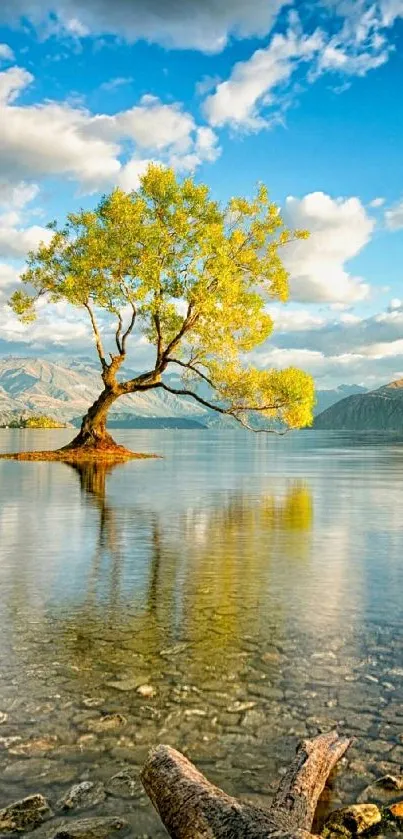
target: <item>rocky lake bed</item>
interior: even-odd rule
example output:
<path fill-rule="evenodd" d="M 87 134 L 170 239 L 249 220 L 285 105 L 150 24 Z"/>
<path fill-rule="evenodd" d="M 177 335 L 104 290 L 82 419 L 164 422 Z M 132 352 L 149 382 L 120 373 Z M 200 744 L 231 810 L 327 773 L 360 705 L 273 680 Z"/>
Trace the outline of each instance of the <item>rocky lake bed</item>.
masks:
<path fill-rule="evenodd" d="M 385 819 L 385 807 L 403 800 L 403 714 L 402 691 L 401 645 L 386 629 L 370 642 L 360 659 L 342 637 L 333 639 L 326 649 L 303 655 L 304 643 L 284 640 L 262 653 L 254 638 L 243 637 L 243 650 L 227 649 L 225 669 L 203 662 L 204 678 L 197 677 L 198 646 L 184 640 L 160 652 L 158 663 L 128 632 L 115 639 L 111 649 L 108 629 L 91 641 L 91 652 L 100 669 L 89 668 L 85 658 L 72 664 L 68 649 L 78 642 L 74 633 L 66 637 L 65 660 L 52 661 L 52 649 L 59 639 L 37 640 L 39 664 L 26 664 L 23 684 L 11 671 L 2 686 L 0 741 L 1 798 L 0 835 L 11 836 L 20 828 L 8 830 L 11 803 L 29 796 L 40 796 L 38 824 L 34 813 L 25 831 L 41 839 L 106 836 L 156 837 L 165 835 L 140 783 L 140 771 L 150 748 L 163 741 L 184 752 L 209 778 L 230 793 L 266 808 L 299 740 L 335 728 L 356 738 L 321 799 L 317 822 L 321 829 L 331 810 L 368 801 L 382 808 L 369 828 L 382 827 L 382 832 L 400 832 L 401 817 Z M 395 780 L 386 782 L 386 792 L 376 780 L 385 775 Z M 25 655 L 22 642 L 15 653 Z M 29 700 L 30 684 L 35 695 Z"/>

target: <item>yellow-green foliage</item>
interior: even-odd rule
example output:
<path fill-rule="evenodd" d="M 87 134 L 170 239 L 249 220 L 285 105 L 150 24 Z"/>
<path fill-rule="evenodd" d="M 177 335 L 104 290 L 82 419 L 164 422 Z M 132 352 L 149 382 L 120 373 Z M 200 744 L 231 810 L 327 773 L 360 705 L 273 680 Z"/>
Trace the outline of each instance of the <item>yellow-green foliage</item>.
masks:
<path fill-rule="evenodd" d="M 136 328 L 156 347 L 156 369 L 160 382 L 173 359 L 182 362 L 184 377 L 195 381 L 208 380 L 213 400 L 242 422 L 254 411 L 270 419 L 275 418 L 294 428 L 310 424 L 314 397 L 312 379 L 294 367 L 284 370 L 261 370 L 248 366 L 246 354 L 269 338 L 273 325 L 266 307 L 271 300 L 286 301 L 288 296 L 288 276 L 280 257 L 280 250 L 294 238 L 306 238 L 307 232 L 286 229 L 278 207 L 270 201 L 265 187 L 261 185 L 252 201 L 235 197 L 224 208 L 211 199 L 208 186 L 197 184 L 191 177 L 180 181 L 172 171 L 152 164 L 142 178 L 139 190 L 129 194 L 117 189 L 103 199 L 96 210 L 69 214 L 65 228 L 59 229 L 54 224 L 52 241 L 31 254 L 22 281 L 30 290 L 17 291 L 10 302 L 14 310 L 25 322 L 33 318 L 35 301 L 44 295 L 52 302 L 64 300 L 76 306 L 106 311 L 117 319 L 117 327 L 122 335 L 122 321 L 128 306 L 136 313 Z"/>

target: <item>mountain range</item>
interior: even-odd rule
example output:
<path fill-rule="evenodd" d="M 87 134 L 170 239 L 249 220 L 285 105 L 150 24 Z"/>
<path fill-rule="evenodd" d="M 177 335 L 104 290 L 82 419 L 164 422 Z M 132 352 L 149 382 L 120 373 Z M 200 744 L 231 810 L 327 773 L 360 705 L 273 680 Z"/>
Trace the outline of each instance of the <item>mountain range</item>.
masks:
<path fill-rule="evenodd" d="M 100 392 L 102 383 L 97 363 L 89 359 L 62 363 L 36 358 L 7 357 L 0 359 L 0 424 L 4 425 L 20 416 L 43 414 L 57 420 L 76 425 Z M 110 413 L 110 427 L 180 427 L 197 428 L 222 424 L 223 420 L 213 411 L 206 409 L 192 400 L 157 390 L 135 395 L 120 398 Z M 321 412 L 348 396 L 366 393 L 360 386 L 342 385 L 334 390 L 317 391 L 316 413 Z M 180 379 L 172 373 L 168 380 L 173 387 L 180 387 Z M 133 370 L 125 369 L 125 375 L 130 377 L 136 374 Z"/>
<path fill-rule="evenodd" d="M 315 418 L 314 428 L 332 430 L 377 431 L 403 431 L 403 378 L 374 390 L 364 393 L 353 394 L 330 406 Z"/>

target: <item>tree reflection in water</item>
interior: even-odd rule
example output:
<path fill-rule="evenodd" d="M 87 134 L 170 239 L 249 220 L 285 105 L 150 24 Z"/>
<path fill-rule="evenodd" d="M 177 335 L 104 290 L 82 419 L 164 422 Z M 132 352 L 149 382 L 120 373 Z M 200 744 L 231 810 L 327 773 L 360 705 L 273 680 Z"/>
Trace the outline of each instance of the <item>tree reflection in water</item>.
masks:
<path fill-rule="evenodd" d="M 72 467 L 78 474 L 84 499 L 99 510 L 97 539 L 80 604 L 72 604 L 71 613 L 64 607 L 62 617 L 53 610 L 49 620 L 63 639 L 63 645 L 88 673 L 92 661 L 102 662 L 106 670 L 123 668 L 125 675 L 136 670 L 135 662 L 141 660 L 141 672 L 148 680 L 163 681 L 164 659 L 160 653 L 179 643 L 184 647 L 176 653 L 189 677 L 200 684 L 208 673 L 222 670 L 224 658 L 233 678 L 243 670 L 244 636 L 274 642 L 284 622 L 282 601 L 268 603 L 272 569 L 286 558 L 288 567 L 305 562 L 309 556 L 313 512 L 310 492 L 305 484 L 292 484 L 281 499 L 269 494 L 256 499 L 243 493 L 210 499 L 208 507 L 191 507 L 168 518 L 153 509 L 110 502 L 106 492 L 106 478 L 114 467 L 103 464 L 78 464 Z"/>

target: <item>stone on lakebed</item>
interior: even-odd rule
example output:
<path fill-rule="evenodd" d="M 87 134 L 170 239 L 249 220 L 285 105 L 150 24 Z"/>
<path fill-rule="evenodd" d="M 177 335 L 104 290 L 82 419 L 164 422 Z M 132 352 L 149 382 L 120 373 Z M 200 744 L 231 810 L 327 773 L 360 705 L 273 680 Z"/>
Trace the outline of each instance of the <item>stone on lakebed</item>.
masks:
<path fill-rule="evenodd" d="M 96 782 L 85 781 L 75 785 L 58 801 L 56 806 L 58 810 L 71 810 L 88 809 L 102 803 L 106 797 L 106 793 L 102 783 Z"/>
<path fill-rule="evenodd" d="M 354 804 L 331 813 L 326 822 L 322 835 L 326 839 L 331 839 L 331 837 L 344 837 L 344 839 L 363 834 L 371 830 L 382 822 L 382 815 L 380 809 L 376 804 L 368 803 Z"/>
<path fill-rule="evenodd" d="M 387 811 L 387 815 L 401 825 L 403 825 L 403 801 L 399 801 L 390 806 Z"/>
<path fill-rule="evenodd" d="M 32 835 L 32 839 L 115 839 L 120 836 L 124 836 L 130 828 L 129 824 L 125 819 L 118 817 L 95 817 L 93 818 L 75 819 L 67 820 L 59 819 L 44 828 L 41 828 Z"/>
<path fill-rule="evenodd" d="M 381 777 L 365 788 L 358 798 L 359 802 L 373 802 L 383 804 L 389 803 L 399 797 L 399 793 L 403 792 L 403 776 L 396 776 L 388 774 Z"/>
<path fill-rule="evenodd" d="M 30 832 L 54 815 L 47 800 L 42 795 L 36 794 L 12 803 L 0 811 L 0 834 Z"/>

